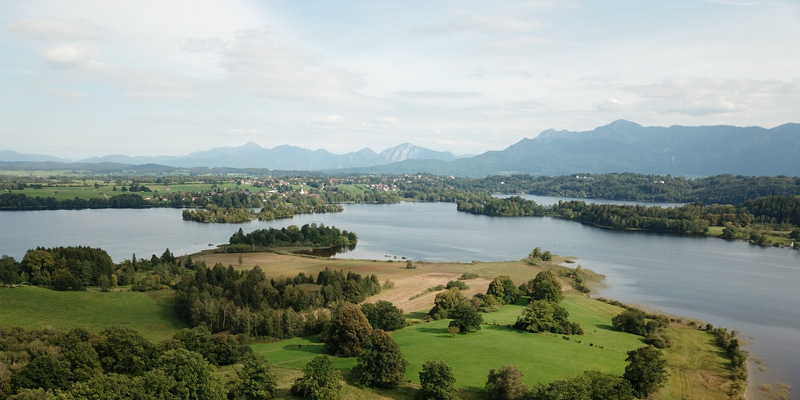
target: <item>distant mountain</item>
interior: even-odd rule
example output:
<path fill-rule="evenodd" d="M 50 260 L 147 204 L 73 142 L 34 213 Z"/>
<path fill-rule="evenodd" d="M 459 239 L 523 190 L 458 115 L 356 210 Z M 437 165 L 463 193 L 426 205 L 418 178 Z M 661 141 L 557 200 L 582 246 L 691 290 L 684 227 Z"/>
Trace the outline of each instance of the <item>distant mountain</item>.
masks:
<path fill-rule="evenodd" d="M 355 152 L 340 155 L 331 153 L 325 150 L 310 150 L 294 146 L 282 145 L 269 149 L 251 142 L 241 146 L 215 148 L 210 150 L 196 152 L 180 157 L 131 157 L 120 155 L 90 158 L 81 162 L 113 162 L 129 164 L 152 163 L 187 168 L 199 167 L 264 168 L 279 170 L 331 170 L 345 168 L 360 168 L 406 160 L 427 158 L 431 159 L 452 160 L 458 158 L 450 152 L 439 152 L 406 143 L 383 151 L 379 154 L 368 148 Z"/>
<path fill-rule="evenodd" d="M 619 120 L 610 124 L 582 132 L 547 130 L 532 139 L 527 138 L 501 151 L 491 151 L 472 157 L 459 157 L 449 152 L 439 152 L 405 143 L 377 153 L 368 148 L 341 155 L 322 150 L 311 150 L 283 144 L 270 149 L 251 143 L 236 147 L 224 147 L 192 153 L 186 156 L 132 157 L 117 155 L 82 160 L 83 169 L 105 170 L 114 166 L 133 171 L 132 165 L 150 164 L 160 168 L 215 168 L 268 169 L 274 171 L 321 171 L 329 173 L 355 172 L 364 173 L 426 173 L 478 177 L 500 174 L 558 175 L 581 173 L 633 172 L 637 173 L 682 175 L 691 177 L 724 174 L 757 176 L 800 175 L 800 124 L 791 123 L 768 129 L 759 127 L 711 126 L 688 127 L 684 126 L 658 127 L 645 127 L 630 121 Z M 0 151 L 0 160 L 0 164 L 21 169 L 25 162 L 45 161 L 44 166 L 57 160 L 60 169 L 80 169 L 73 164 L 60 164 L 67 160 L 42 155 L 25 155 L 11 151 Z"/>
<path fill-rule="evenodd" d="M 692 176 L 708 176 L 722 174 L 761 176 L 789 175 L 800 176 L 800 124 L 791 123 L 768 129 L 757 127 L 713 126 L 688 127 L 682 126 L 660 127 L 645 127 L 629 121 L 619 120 L 591 131 L 581 132 L 546 130 L 533 139 L 524 139 L 502 151 L 491 151 L 474 157 L 458 159 L 448 162 L 428 160 L 412 160 L 371 168 L 372 172 L 395 173 L 425 172 L 466 176 L 483 176 L 495 174 L 523 173 L 537 175 L 557 175 L 588 172 L 592 173 L 627 172 Z"/>
<path fill-rule="evenodd" d="M 40 162 L 52 161 L 59 162 L 70 162 L 72 161 L 52 156 L 47 155 L 31 154 L 25 154 L 14 151 L 6 150 L 0 150 L 0 160 L 4 161 L 13 162 L 25 161 Z"/>
<path fill-rule="evenodd" d="M 400 162 L 405 160 L 418 159 L 443 160 L 453 160 L 459 157 L 450 152 L 439 152 L 424 148 L 409 143 L 405 143 L 386 150 L 377 155 L 379 158 L 386 163 Z"/>

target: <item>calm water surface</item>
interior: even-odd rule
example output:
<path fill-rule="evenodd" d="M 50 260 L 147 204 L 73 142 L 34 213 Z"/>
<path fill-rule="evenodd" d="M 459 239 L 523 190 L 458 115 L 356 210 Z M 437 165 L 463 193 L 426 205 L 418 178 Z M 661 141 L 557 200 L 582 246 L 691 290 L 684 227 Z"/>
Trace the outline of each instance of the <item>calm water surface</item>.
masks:
<path fill-rule="evenodd" d="M 408 257 L 413 260 L 470 262 L 522 259 L 537 245 L 556 254 L 576 256 L 581 265 L 606 275 L 609 287 L 596 294 L 626 302 L 647 305 L 672 314 L 698 319 L 739 331 L 756 340 L 749 348 L 753 354 L 765 358 L 769 366 L 764 375 L 753 369 L 750 375 L 757 380 L 777 380 L 791 383 L 800 393 L 800 252 L 786 249 L 763 248 L 739 242 L 648 233 L 608 231 L 558 219 L 533 217 L 511 218 L 478 216 L 457 212 L 452 203 L 403 203 L 392 205 L 344 205 L 344 213 L 304 215 L 290 219 L 240 224 L 205 224 L 183 221 L 178 209 L 0 212 L 0 252 L 21 259 L 27 249 L 37 246 L 85 245 L 103 248 L 118 262 L 136 253 L 139 258 L 161 253 L 168 247 L 175 254 L 191 253 L 224 243 L 240 227 L 246 232 L 262 228 L 321 223 L 357 232 L 359 239 L 357 249 L 337 256 L 345 258 L 379 259 Z"/>

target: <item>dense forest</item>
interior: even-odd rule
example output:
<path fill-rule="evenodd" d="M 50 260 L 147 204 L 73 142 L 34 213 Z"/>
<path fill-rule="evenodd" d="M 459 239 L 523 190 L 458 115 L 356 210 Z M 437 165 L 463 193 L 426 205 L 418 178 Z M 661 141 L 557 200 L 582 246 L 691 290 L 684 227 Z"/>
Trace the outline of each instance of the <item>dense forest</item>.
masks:
<path fill-rule="evenodd" d="M 0 398 L 43 399 L 197 399 L 246 398 L 237 395 L 247 389 L 247 378 L 254 377 L 241 372 L 231 379 L 220 378 L 214 366 L 229 365 L 242 361 L 247 365 L 253 357 L 251 349 L 230 334 L 212 335 L 207 328 L 182 329 L 171 338 L 159 343 L 151 343 L 131 328 L 110 327 L 99 333 L 93 333 L 79 327 L 65 332 L 50 328 L 41 330 L 25 330 L 20 328 L 0 329 L 0 373 Z"/>
<path fill-rule="evenodd" d="M 363 277 L 359 274 L 326 269 L 320 272 L 316 278 L 301 273 L 292 278 L 268 279 L 259 267 L 246 271 L 235 271 L 232 266 L 226 268 L 219 264 L 210 269 L 201 266 L 193 273 L 186 273 L 176 287 L 177 292 L 175 306 L 179 317 L 191 326 L 207 325 L 215 332 L 226 331 L 246 334 L 253 337 L 263 337 L 282 338 L 308 335 L 320 332 L 330 321 L 330 311 L 324 308 L 342 302 L 359 303 L 367 297 L 380 292 L 381 286 L 374 275 Z"/>

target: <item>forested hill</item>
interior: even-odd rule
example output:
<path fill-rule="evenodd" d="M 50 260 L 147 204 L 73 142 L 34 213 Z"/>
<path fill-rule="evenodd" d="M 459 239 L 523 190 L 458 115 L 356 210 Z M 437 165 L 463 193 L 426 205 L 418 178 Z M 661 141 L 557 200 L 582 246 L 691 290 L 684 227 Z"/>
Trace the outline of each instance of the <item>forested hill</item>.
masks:
<path fill-rule="evenodd" d="M 583 172 L 593 173 L 630 172 L 646 174 L 666 174 L 692 176 L 708 176 L 722 174 L 755 176 L 800 175 L 800 124 L 790 123 L 770 129 L 756 127 L 712 126 L 690 127 L 682 126 L 660 127 L 645 127 L 629 121 L 620 120 L 590 131 L 580 132 L 546 130 L 533 139 L 524 139 L 502 151 L 492 151 L 470 158 L 459 159 L 447 162 L 435 160 L 411 160 L 372 168 L 371 172 L 396 173 L 428 172 L 433 174 L 478 177 L 499 174 L 518 173 L 538 175 L 559 175 Z"/>

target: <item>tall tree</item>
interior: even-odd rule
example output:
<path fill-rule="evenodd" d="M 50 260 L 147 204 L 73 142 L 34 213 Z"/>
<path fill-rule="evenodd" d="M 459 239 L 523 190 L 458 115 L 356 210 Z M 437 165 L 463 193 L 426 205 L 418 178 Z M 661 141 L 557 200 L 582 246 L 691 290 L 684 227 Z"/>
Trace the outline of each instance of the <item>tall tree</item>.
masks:
<path fill-rule="evenodd" d="M 646 346 L 627 352 L 628 356 L 626 360 L 628 364 L 625 369 L 623 377 L 630 382 L 636 397 L 641 398 L 645 398 L 656 391 L 664 385 L 668 379 L 667 362 L 659 350 L 651 346 Z"/>
<path fill-rule="evenodd" d="M 331 322 L 325 341 L 325 349 L 335 355 L 341 355 L 349 357 L 359 355 L 362 350 L 362 344 L 365 342 L 372 331 L 372 328 L 364 314 L 358 306 L 347 306 L 340 311 Z"/>
<path fill-rule="evenodd" d="M 389 387 L 396 386 L 404 379 L 407 364 L 398 345 L 389 334 L 382 330 L 378 329 L 372 331 L 368 341 L 365 344 L 361 353 L 358 358 L 358 364 L 354 367 L 353 372 L 356 377 L 356 381 L 364 385 Z"/>

